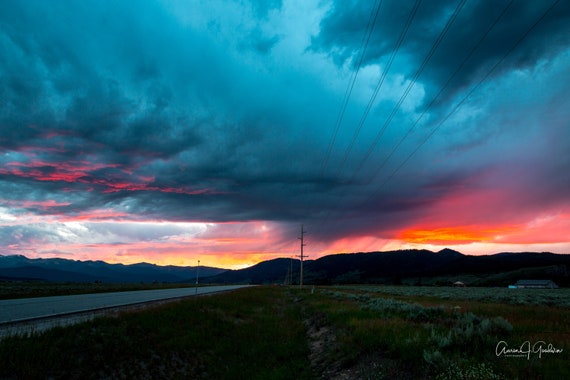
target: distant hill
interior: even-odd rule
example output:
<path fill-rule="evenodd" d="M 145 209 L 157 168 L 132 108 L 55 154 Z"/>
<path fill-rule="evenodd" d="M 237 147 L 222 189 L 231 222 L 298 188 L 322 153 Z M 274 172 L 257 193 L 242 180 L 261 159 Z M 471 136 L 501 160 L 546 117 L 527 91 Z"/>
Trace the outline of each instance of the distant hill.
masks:
<path fill-rule="evenodd" d="M 148 282 L 194 282 L 196 278 L 196 267 L 160 266 L 147 263 L 141 263 L 129 265 L 117 264 L 109 264 L 102 261 L 80 261 L 56 258 L 50 259 L 30 259 L 20 255 L 0 256 L 0 280 L 38 280 L 58 282 L 93 282 L 97 281 L 119 283 Z M 199 266 L 199 277 L 206 277 L 216 275 L 226 271 L 226 269 Z"/>
<path fill-rule="evenodd" d="M 505 286 L 523 277 L 551 279 L 563 286 L 570 286 L 567 268 L 570 263 L 570 255 L 547 253 L 502 253 L 493 255 L 477 256 L 466 255 L 450 249 L 444 249 L 438 252 L 426 250 L 406 250 L 382 252 L 352 253 L 328 255 L 315 260 L 304 260 L 304 284 L 311 284 L 382 283 L 387 284 L 414 283 L 434 284 L 438 281 L 445 283 L 447 278 L 455 278 L 463 276 L 470 279 L 472 285 L 490 285 Z M 264 262 L 248 268 L 225 272 L 204 280 L 213 283 L 274 283 L 281 284 L 286 282 L 291 266 L 293 282 L 298 284 L 300 264 L 299 260 L 277 259 Z"/>
<path fill-rule="evenodd" d="M 528 252 L 476 256 L 466 255 L 450 249 L 444 249 L 438 252 L 426 250 L 401 250 L 397 251 L 337 254 L 325 256 L 315 260 L 304 260 L 304 284 L 347 284 L 351 283 L 408 284 L 447 284 L 452 281 L 460 280 L 470 285 L 505 286 L 519 279 L 551 279 L 560 286 L 570 286 L 568 271 L 570 255 Z M 79 261 L 63 259 L 29 259 L 23 256 L 0 256 L 0 280 L 34 280 L 72 282 L 194 282 L 196 278 L 196 267 L 160 266 L 144 263 L 130 265 L 110 264 L 100 261 Z M 271 284 L 283 284 L 292 279 L 294 285 L 299 283 L 300 260 L 279 258 L 262 262 L 241 270 L 230 270 L 200 266 L 199 271 L 200 282 L 218 284 L 232 283 Z"/>
<path fill-rule="evenodd" d="M 294 262 L 297 267 L 297 274 L 298 272 L 299 261 L 284 258 L 272 259 L 274 260 L 265 261 L 244 269 L 236 270 L 230 270 L 212 277 L 204 278 L 204 281 L 211 283 L 256 284 L 283 283 L 288 275 L 290 268 Z"/>

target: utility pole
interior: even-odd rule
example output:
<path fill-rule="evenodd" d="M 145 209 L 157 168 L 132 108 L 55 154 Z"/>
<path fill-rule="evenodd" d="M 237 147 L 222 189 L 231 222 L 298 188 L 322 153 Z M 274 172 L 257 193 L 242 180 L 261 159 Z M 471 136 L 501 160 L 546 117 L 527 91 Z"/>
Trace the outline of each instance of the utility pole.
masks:
<path fill-rule="evenodd" d="M 196 285 L 198 285 L 199 281 L 199 274 L 200 260 L 198 260 L 198 266 L 196 268 Z"/>
<path fill-rule="evenodd" d="M 292 278 L 293 274 L 292 271 L 293 273 L 292 267 L 293 269 L 293 257 L 290 258 L 290 262 L 289 279 L 289 285 L 291 286 L 293 285 Z"/>
<path fill-rule="evenodd" d="M 197 296 L 197 292 L 199 281 L 199 274 L 200 260 L 198 260 L 198 266 L 196 268 L 196 281 L 195 292 Z"/>
<path fill-rule="evenodd" d="M 305 233 L 303 224 L 302 223 L 301 230 L 301 235 L 298 239 L 301 241 L 300 245 L 300 249 L 301 253 L 299 257 L 300 257 L 300 284 L 299 282 L 300 288 L 302 288 L 303 284 L 303 259 L 308 256 L 304 256 L 303 251 L 303 247 L 307 244 L 304 244 L 304 235 Z"/>

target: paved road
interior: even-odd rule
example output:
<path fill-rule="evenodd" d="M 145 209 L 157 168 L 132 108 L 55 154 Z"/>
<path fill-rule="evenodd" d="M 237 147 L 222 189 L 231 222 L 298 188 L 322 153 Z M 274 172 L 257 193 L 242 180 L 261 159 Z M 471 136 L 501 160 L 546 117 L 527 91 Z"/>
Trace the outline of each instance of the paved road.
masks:
<path fill-rule="evenodd" d="M 97 310 L 170 299 L 233 290 L 245 286 L 205 286 L 205 287 L 150 290 L 91 294 L 45 297 L 5 300 L 0 300 L 0 325 L 8 323 L 14 323 L 86 312 Z"/>

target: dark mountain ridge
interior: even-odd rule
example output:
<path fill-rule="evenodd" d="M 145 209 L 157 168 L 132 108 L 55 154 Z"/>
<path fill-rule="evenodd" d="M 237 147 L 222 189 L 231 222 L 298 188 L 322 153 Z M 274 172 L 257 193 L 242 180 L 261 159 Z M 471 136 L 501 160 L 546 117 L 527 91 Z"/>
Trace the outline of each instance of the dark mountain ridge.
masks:
<path fill-rule="evenodd" d="M 111 264 L 101 261 L 81 261 L 58 258 L 48 259 L 30 259 L 21 255 L 0 256 L 0 279 L 9 280 L 36 280 L 70 282 L 114 282 L 118 283 L 141 282 L 190 282 L 195 281 L 197 273 L 197 267 L 161 266 L 148 263 L 140 263 L 128 265 L 122 264 Z M 226 269 L 199 266 L 198 273 L 200 277 L 212 276 L 225 272 Z"/>
<path fill-rule="evenodd" d="M 533 276 L 546 276 L 565 286 L 570 286 L 570 280 L 567 273 L 567 267 L 570 263 L 570 255 L 562 254 L 525 252 L 521 253 L 502 253 L 493 255 L 471 256 L 449 249 L 444 249 L 438 252 L 426 250 L 404 250 L 396 251 L 336 254 L 325 256 L 315 260 L 304 260 L 304 284 L 378 283 L 391 284 L 400 284 L 404 280 L 414 283 L 430 278 L 461 276 L 463 275 L 481 278 L 480 285 L 505 285 L 513 281 L 512 277 L 527 273 L 533 273 Z M 264 262 L 251 267 L 236 271 L 230 271 L 208 278 L 207 282 L 218 283 L 287 283 L 287 278 L 293 277 L 293 283 L 299 283 L 300 260 L 284 259 L 277 259 Z M 493 277 L 495 282 L 485 282 L 485 277 Z M 496 280 L 498 274 L 505 274 L 500 280 Z M 531 268 L 532 272 L 520 272 Z M 292 268 L 292 275 L 288 275 Z"/>
<path fill-rule="evenodd" d="M 506 252 L 491 255 L 471 256 L 447 248 L 437 252 L 426 250 L 409 250 L 332 254 L 315 260 L 304 260 L 304 284 L 317 284 L 370 283 L 390 284 L 411 283 L 429 283 L 425 280 L 466 276 L 476 279 L 475 285 L 505 285 L 523 276 L 552 279 L 561 286 L 570 286 L 567 268 L 570 263 L 570 255 L 562 254 L 527 252 L 514 253 Z M 120 264 L 110 264 L 100 261 L 79 261 L 64 259 L 29 259 L 23 256 L 0 256 L 0 280 L 35 280 L 73 282 L 195 282 L 197 267 L 160 266 L 146 263 L 128 265 Z M 225 283 L 280 284 L 288 283 L 299 284 L 300 261 L 296 259 L 280 258 L 262 262 L 240 270 L 230 270 L 199 266 L 200 283 L 221 284 Z"/>

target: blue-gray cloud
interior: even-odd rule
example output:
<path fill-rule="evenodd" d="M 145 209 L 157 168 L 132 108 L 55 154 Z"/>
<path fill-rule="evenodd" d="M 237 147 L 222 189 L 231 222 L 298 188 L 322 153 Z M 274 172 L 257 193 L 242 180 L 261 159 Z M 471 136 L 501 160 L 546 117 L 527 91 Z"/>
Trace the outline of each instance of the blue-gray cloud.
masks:
<path fill-rule="evenodd" d="M 568 115 L 568 87 L 555 78 L 568 77 L 570 6 L 562 0 L 429 141 L 424 138 L 550 5 L 532 1 L 514 2 L 454 80 L 440 101 L 388 160 L 389 154 L 476 42 L 507 5 L 506 1 L 467 2 L 402 106 L 365 162 L 363 157 L 458 2 L 445 0 L 421 4 L 384 85 L 345 163 L 342 159 L 368 100 L 414 3 L 384 0 L 360 72 L 330 157 L 326 158 L 343 95 L 355 62 L 372 5 L 369 1 L 302 2 L 260 1 L 198 3 L 149 1 L 131 2 L 15 1 L 4 4 L 0 19 L 0 189 L 6 208 L 25 199 L 33 202 L 21 205 L 31 213 L 76 215 L 102 209 L 113 209 L 133 219 L 207 221 L 264 220 L 329 224 L 315 238 L 359 234 L 385 234 L 405 225 L 443 197 L 473 183 L 469 178 L 495 170 L 497 182 L 510 186 L 549 182 L 527 200 L 549 200 L 549 204 L 567 204 L 570 140 L 564 125 Z M 525 162 L 530 169 L 520 180 L 506 181 L 505 175 L 516 162 Z M 423 141 L 424 145 L 405 166 L 399 167 Z M 329 223 L 349 217 L 350 225 Z M 530 156 L 524 149 L 537 149 Z"/>

